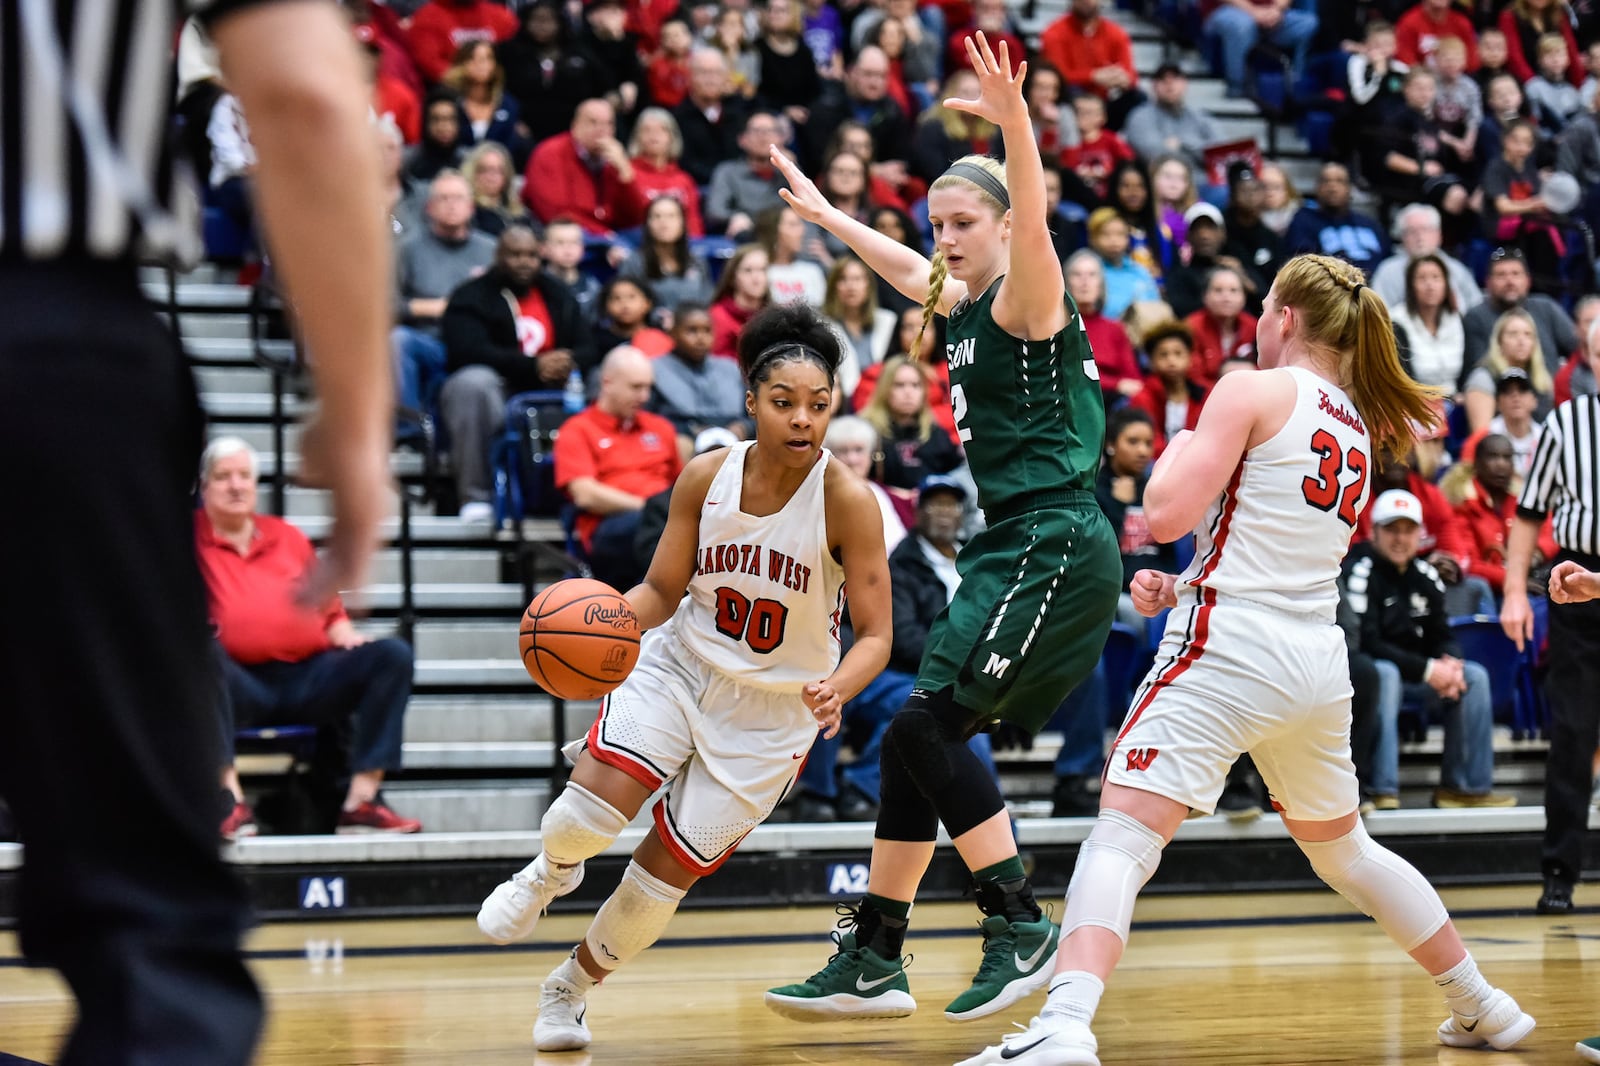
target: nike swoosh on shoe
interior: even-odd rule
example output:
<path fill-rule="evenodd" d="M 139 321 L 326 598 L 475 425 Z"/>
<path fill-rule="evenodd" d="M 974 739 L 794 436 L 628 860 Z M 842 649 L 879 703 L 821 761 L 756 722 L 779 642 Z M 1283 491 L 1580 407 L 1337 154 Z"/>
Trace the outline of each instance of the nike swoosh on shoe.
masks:
<path fill-rule="evenodd" d="M 899 974 L 898 973 L 870 981 L 864 980 L 864 974 L 859 974 L 856 983 L 856 988 L 860 991 L 869 991 L 888 982 L 893 980 Z"/>

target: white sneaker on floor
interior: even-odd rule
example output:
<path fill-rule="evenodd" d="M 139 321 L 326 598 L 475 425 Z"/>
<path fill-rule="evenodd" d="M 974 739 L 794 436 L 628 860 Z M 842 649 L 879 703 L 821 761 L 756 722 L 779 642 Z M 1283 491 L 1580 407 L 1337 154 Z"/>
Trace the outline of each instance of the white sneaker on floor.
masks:
<path fill-rule="evenodd" d="M 477 919 L 480 930 L 492 941 L 503 945 L 523 939 L 532 934 L 541 916 L 552 901 L 573 891 L 581 884 L 584 874 L 583 863 L 562 872 L 552 872 L 543 852 L 532 863 L 495 888 L 482 904 Z"/>
<path fill-rule="evenodd" d="M 469 524 L 491 523 L 495 516 L 494 504 L 486 501 L 470 501 L 461 505 L 458 516 L 461 522 Z"/>
<path fill-rule="evenodd" d="M 1100 1066 L 1097 1050 L 1097 1041 L 1089 1027 L 1082 1022 L 1055 1014 L 1045 1014 L 1033 1019 L 1025 1029 L 1004 1036 L 999 1044 L 988 1048 L 976 1056 L 962 1061 L 957 1066 L 1080 1066 Z"/>
<path fill-rule="evenodd" d="M 1521 1009 L 1513 998 L 1496 988 L 1486 1001 L 1484 1011 L 1476 1017 L 1466 1017 L 1454 1012 L 1438 1028 L 1438 1039 L 1446 1046 L 1461 1048 L 1491 1047 L 1497 1050 L 1508 1050 L 1524 1039 L 1536 1027 L 1535 1019 Z"/>
<path fill-rule="evenodd" d="M 590 1031 L 585 1023 L 586 1003 L 584 994 L 566 983 L 554 980 L 546 980 L 541 987 L 538 1016 L 533 1031 L 535 1046 L 541 1052 L 575 1051 L 587 1048 L 592 1039 Z"/>

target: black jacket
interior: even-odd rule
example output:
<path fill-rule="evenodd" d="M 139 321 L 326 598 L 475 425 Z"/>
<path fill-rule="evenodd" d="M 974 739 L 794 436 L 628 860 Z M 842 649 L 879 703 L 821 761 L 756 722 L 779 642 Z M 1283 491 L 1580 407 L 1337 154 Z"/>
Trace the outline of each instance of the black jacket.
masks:
<path fill-rule="evenodd" d="M 1350 608 L 1360 617 L 1360 650 L 1373 657 L 1394 662 L 1405 682 L 1422 682 L 1428 660 L 1447 655 L 1459 658 L 1462 650 L 1453 635 L 1446 612 L 1444 586 L 1433 567 L 1421 559 L 1414 559 L 1402 573 L 1368 543 L 1353 548 L 1343 567 L 1343 584 Z"/>
<path fill-rule="evenodd" d="M 742 134 L 748 112 L 746 105 L 738 96 L 729 96 L 723 103 L 717 122 L 713 123 L 693 101 L 687 98 L 671 111 L 680 128 L 683 148 L 678 164 L 700 186 L 708 185 L 714 168 L 718 163 L 739 157 L 742 153 L 738 146 L 738 138 Z"/>
<path fill-rule="evenodd" d="M 888 668 L 915 675 L 919 669 L 928 634 L 934 621 L 947 606 L 950 598 L 944 585 L 926 558 L 920 537 L 912 530 L 896 547 L 889 557 L 893 612 L 893 639 Z"/>
<path fill-rule="evenodd" d="M 866 125 L 873 138 L 875 159 L 881 161 L 910 159 L 913 127 L 906 115 L 892 99 L 885 97 L 871 104 L 860 104 L 849 96 L 839 83 L 829 83 L 811 110 L 805 129 L 809 167 L 820 166 L 828 144 L 838 126 L 846 120 L 855 119 Z"/>
<path fill-rule="evenodd" d="M 508 394 L 530 390 L 562 387 L 539 379 L 537 358 L 526 357 L 517 335 L 515 312 L 517 297 L 499 272 L 493 269 L 462 285 L 451 294 L 441 324 L 441 336 L 447 352 L 447 364 L 451 372 L 472 365 L 486 365 L 497 371 L 506 382 Z M 550 348 L 570 350 L 579 368 L 588 371 L 596 361 L 589 328 L 576 303 L 561 284 L 541 274 L 535 277 L 533 284 L 543 295 L 553 324 L 554 340 Z"/>

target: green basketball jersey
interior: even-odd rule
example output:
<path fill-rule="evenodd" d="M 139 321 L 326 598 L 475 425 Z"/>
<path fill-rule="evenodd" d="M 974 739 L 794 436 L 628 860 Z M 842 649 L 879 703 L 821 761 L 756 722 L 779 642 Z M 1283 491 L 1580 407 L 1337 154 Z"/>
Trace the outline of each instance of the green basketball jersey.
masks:
<path fill-rule="evenodd" d="M 992 303 L 1001 283 L 998 279 L 977 300 L 967 299 L 952 310 L 947 323 L 947 357 L 955 421 L 978 492 L 978 504 L 988 512 L 1009 512 L 1025 506 L 1039 494 L 1074 490 L 1093 491 L 1105 430 L 1104 408 L 1092 351 L 1074 303 L 1067 295 L 1068 324 L 1047 340 L 1025 341 L 1006 333 L 993 319 Z"/>

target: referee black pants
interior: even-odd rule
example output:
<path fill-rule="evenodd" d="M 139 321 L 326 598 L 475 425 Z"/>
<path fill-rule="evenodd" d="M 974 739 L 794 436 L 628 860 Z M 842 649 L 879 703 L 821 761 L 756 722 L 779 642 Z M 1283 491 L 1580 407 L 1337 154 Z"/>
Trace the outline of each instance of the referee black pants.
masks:
<path fill-rule="evenodd" d="M 1542 859 L 1543 873 L 1574 883 L 1581 877 L 1593 781 L 1593 757 L 1600 743 L 1600 600 L 1577 604 L 1549 604 L 1549 655 L 1545 686 L 1551 709 L 1550 746 L 1547 760 L 1545 802 L 1546 823 Z M 1587 568 L 1600 570 L 1600 558 L 1562 551 L 1557 560 L 1574 559 Z"/>
<path fill-rule="evenodd" d="M 220 746 L 216 726 L 205 599 L 194 556 L 191 499 L 203 429 L 191 376 L 170 334 L 139 297 L 131 266 L 0 263 L 0 564 L 6 575 L 0 621 L 0 790 L 15 812 L 25 851 L 20 893 L 22 948 L 30 962 L 58 968 L 79 999 L 79 1018 L 59 1063 L 222 1066 L 248 1063 L 262 1022 L 260 996 L 240 957 L 239 942 L 250 916 L 242 887 L 218 856 Z"/>

